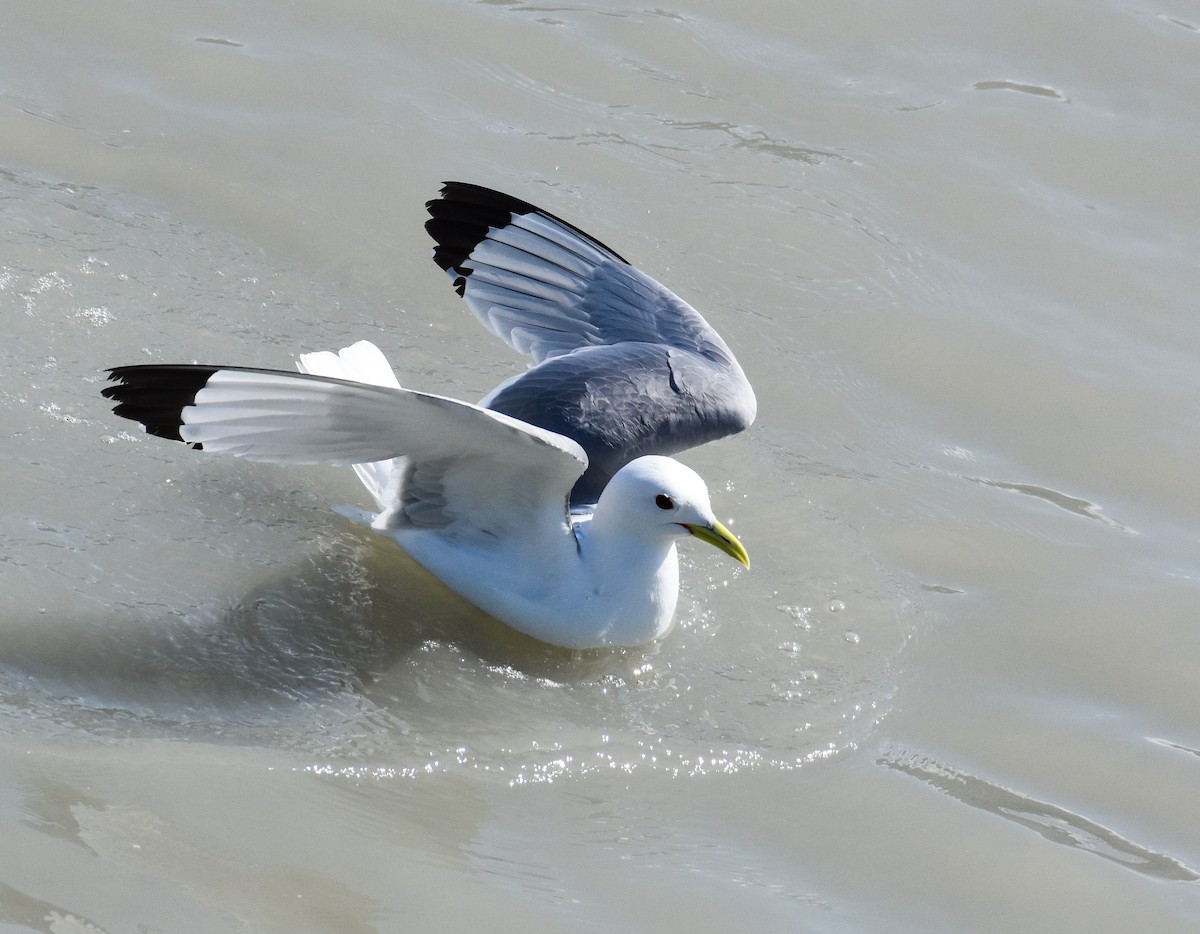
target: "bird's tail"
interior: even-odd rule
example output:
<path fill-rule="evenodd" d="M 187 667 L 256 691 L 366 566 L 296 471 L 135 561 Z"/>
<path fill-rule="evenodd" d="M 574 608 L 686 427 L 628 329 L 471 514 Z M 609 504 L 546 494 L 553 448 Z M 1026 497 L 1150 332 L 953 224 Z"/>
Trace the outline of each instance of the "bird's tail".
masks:
<path fill-rule="evenodd" d="M 393 370 L 382 352 L 372 342 L 361 340 L 337 352 L 321 351 L 299 355 L 297 367 L 301 373 L 331 377 L 389 388 L 401 388 Z M 394 476 L 395 458 L 352 465 L 356 475 L 382 510 L 389 500 L 389 484 Z"/>

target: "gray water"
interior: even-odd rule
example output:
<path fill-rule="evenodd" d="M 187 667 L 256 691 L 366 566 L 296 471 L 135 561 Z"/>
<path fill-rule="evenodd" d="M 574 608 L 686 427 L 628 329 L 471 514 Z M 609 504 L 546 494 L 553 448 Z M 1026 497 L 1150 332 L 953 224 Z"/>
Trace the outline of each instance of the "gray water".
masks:
<path fill-rule="evenodd" d="M 20 931 L 1187 931 L 1200 927 L 1200 721 L 1197 711 L 1200 329 L 1195 313 L 1200 16 L 1186 4 L 743 4 L 641 8 L 501 2 L 153 4 L 9 3 L 0 16 L 0 362 L 0 461 L 0 931 Z M 687 549 L 677 631 L 642 650 L 572 653 L 536 644 L 481 616 L 392 548 L 331 513 L 362 495 L 351 472 L 245 464 L 144 437 L 99 398 L 105 366 L 159 360 L 290 367 L 295 354 L 367 338 L 382 346 L 407 386 L 476 399 L 523 364 L 473 320 L 430 260 L 422 205 L 448 177 L 500 187 L 574 221 L 696 305 L 732 345 L 759 393 L 760 418 L 749 432 L 684 456 L 709 481 L 717 511 L 751 550 L 749 573 L 712 550 Z"/>

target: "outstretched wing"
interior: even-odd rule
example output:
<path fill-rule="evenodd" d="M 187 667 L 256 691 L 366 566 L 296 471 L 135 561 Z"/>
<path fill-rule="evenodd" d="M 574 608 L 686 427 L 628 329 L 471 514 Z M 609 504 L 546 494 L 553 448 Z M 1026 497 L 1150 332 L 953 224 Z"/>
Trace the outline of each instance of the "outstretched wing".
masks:
<path fill-rule="evenodd" d="M 145 365 L 113 368 L 103 395 L 116 403 L 115 414 L 141 422 L 150 433 L 213 451 L 274 463 L 348 465 L 396 459 L 395 474 L 380 504 L 383 511 L 375 526 L 383 528 L 417 527 L 451 529 L 463 535 L 523 535 L 544 523 L 565 524 L 567 493 L 586 465 L 586 457 L 573 441 L 498 413 L 441 396 L 314 375 L 262 369 L 189 365 Z"/>
<path fill-rule="evenodd" d="M 439 198 L 426 203 L 430 218 L 424 226 L 435 242 L 434 261 L 446 271 L 471 310 L 489 330 L 536 363 L 581 347 L 631 342 L 661 343 L 700 354 L 715 361 L 732 362 L 734 358 L 722 339 L 691 306 L 596 239 L 563 220 L 528 203 L 493 190 L 461 182 L 445 182 Z"/>
<path fill-rule="evenodd" d="M 557 217 L 519 199 L 475 185 L 447 181 L 439 198 L 428 202 L 427 230 L 437 243 L 433 258 L 447 273 L 473 313 L 491 331 L 534 361 L 532 368 L 490 393 L 480 404 L 571 438 L 584 448 L 591 464 L 571 495 L 573 503 L 593 502 L 614 472 L 638 455 L 674 453 L 743 430 L 755 419 L 757 399 L 729 347 L 696 310 L 599 241 Z"/>

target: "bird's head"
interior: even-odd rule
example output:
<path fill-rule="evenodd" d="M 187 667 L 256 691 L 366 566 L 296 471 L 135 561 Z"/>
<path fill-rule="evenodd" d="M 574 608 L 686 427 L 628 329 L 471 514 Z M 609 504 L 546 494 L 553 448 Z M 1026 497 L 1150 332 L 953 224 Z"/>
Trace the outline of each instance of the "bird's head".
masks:
<path fill-rule="evenodd" d="M 602 513 L 619 519 L 630 531 L 634 530 L 649 538 L 675 538 L 689 535 L 715 546 L 747 567 L 749 563 L 747 552 L 738 539 L 715 517 L 706 485 L 696 472 L 672 458 L 650 455 L 633 460 L 616 473 L 603 492 L 597 505 L 597 519 Z"/>

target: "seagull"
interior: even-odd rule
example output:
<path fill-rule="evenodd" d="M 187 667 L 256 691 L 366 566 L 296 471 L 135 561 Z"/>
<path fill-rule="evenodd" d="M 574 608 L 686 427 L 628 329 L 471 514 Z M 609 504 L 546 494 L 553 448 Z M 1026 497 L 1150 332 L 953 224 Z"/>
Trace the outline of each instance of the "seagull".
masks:
<path fill-rule="evenodd" d="M 103 392 L 117 415 L 139 422 L 153 435 L 254 461 L 352 466 L 378 507 L 375 512 L 343 507 L 337 511 L 387 536 L 450 588 L 496 619 L 543 642 L 572 649 L 636 646 L 665 636 L 673 625 L 679 585 L 677 542 L 691 537 L 714 546 L 749 568 L 747 550 L 715 516 L 705 483 L 695 472 L 669 455 L 747 428 L 757 412 L 754 392 L 729 347 L 696 310 L 592 236 L 528 202 L 478 185 L 449 181 L 426 206 L 434 259 L 483 326 L 532 362 L 476 404 L 401 387 L 384 354 L 369 341 L 298 357 L 298 372 L 234 366 L 152 364 L 113 367 Z"/>

